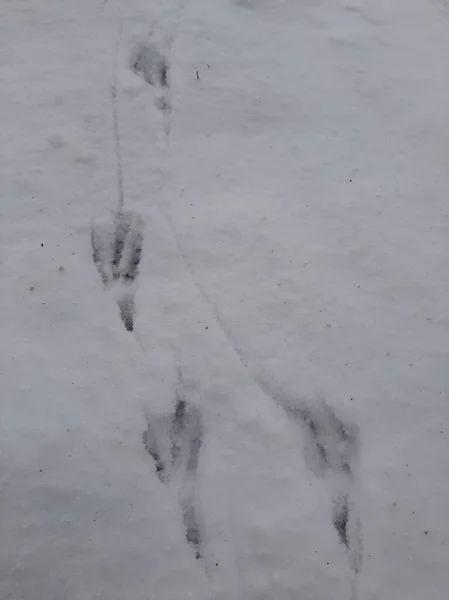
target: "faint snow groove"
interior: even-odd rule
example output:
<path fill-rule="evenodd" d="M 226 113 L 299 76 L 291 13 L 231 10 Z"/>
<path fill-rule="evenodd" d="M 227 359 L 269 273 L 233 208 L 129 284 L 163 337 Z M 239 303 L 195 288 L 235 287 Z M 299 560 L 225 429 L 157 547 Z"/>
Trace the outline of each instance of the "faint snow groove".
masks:
<path fill-rule="evenodd" d="M 116 161 L 117 186 L 118 196 L 117 212 L 123 211 L 124 203 L 124 192 L 123 171 L 121 147 L 120 132 L 119 133 L 118 114 L 117 87 L 117 81 L 114 81 L 111 86 L 111 97 L 113 105 L 113 128 L 115 145 Z"/>
<path fill-rule="evenodd" d="M 113 79 L 111 86 L 111 100 L 113 123 L 113 128 L 115 148 L 118 198 L 117 211 L 118 214 L 122 212 L 124 207 L 124 193 L 123 170 L 121 146 L 121 140 L 119 128 L 118 105 L 118 58 L 119 46 L 123 28 L 123 23 L 120 21 L 119 27 L 114 48 Z"/>
<path fill-rule="evenodd" d="M 217 306 L 210 297 L 204 287 L 200 282 L 192 265 L 187 255 L 184 251 L 176 228 L 171 218 L 163 211 L 159 209 L 160 214 L 169 226 L 178 249 L 178 253 L 190 274 L 192 280 L 195 286 L 198 290 L 201 296 L 211 311 L 215 320 L 225 336 L 229 344 L 241 363 L 245 370 L 248 370 L 248 363 L 243 353 L 234 339 L 230 330 L 222 316 Z"/>
<path fill-rule="evenodd" d="M 179 369 L 178 388 L 176 395 L 176 404 L 172 414 L 154 418 L 147 417 L 147 427 L 142 436 L 144 447 L 154 462 L 157 476 L 161 482 L 170 487 L 178 482 L 177 489 L 177 496 L 181 510 L 186 539 L 194 551 L 197 559 L 202 558 L 202 546 L 203 538 L 198 519 L 196 493 L 197 471 L 204 433 L 202 416 L 198 408 L 187 401 L 184 396 L 183 384 L 181 371 Z"/>

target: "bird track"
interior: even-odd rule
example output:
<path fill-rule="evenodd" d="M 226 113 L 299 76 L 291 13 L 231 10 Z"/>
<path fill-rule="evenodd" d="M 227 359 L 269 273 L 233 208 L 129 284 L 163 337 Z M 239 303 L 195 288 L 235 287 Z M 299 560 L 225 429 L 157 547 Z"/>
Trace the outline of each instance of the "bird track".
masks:
<path fill-rule="evenodd" d="M 257 377 L 252 377 L 265 392 L 282 408 L 293 423 L 300 426 L 305 435 L 304 452 L 306 464 L 316 477 L 326 482 L 331 502 L 331 522 L 339 541 L 347 549 L 349 566 L 357 577 L 361 569 L 363 557 L 363 544 L 361 526 L 355 494 L 358 476 L 357 467 L 359 455 L 359 435 L 356 426 L 342 421 L 324 400 L 313 406 L 306 402 L 293 401 L 281 394 L 274 394 Z M 203 536 L 198 517 L 197 488 L 197 474 L 204 433 L 202 416 L 198 408 L 186 399 L 180 371 L 174 408 L 171 414 L 147 418 L 147 426 L 142 435 L 143 444 L 154 465 L 158 480 L 170 489 L 176 488 L 176 495 L 181 511 L 186 540 L 193 549 L 197 559 L 202 558 Z M 105 290 L 114 291 L 121 318 L 127 331 L 133 331 L 135 323 L 135 295 L 143 244 L 143 221 L 139 215 L 124 210 L 124 190 L 118 114 L 117 75 L 115 71 L 111 92 L 117 163 L 118 208 L 112 226 L 101 227 L 93 225 L 91 231 L 92 256 Z M 172 105 L 171 96 L 171 74 L 169 56 L 173 35 L 166 54 L 149 37 L 149 41 L 136 43 L 129 58 L 129 68 L 155 91 L 155 105 L 166 120 L 165 132 L 170 133 Z M 197 279 L 195 271 L 180 247 L 180 252 L 197 286 L 244 368 L 249 371 L 248 362 L 216 306 Z M 175 229 L 174 235 L 179 245 L 179 240 Z"/>
<path fill-rule="evenodd" d="M 91 230 L 92 258 L 100 276 L 105 290 L 114 291 L 120 315 L 126 330 L 130 332 L 134 331 L 135 311 L 135 303 L 136 283 L 138 278 L 143 244 L 143 220 L 139 215 L 129 212 L 123 212 L 116 215 L 112 226 L 100 226 L 93 224 Z"/>
<path fill-rule="evenodd" d="M 156 44 L 151 41 L 141 41 L 134 46 L 130 56 L 129 63 L 130 69 L 156 91 L 154 104 L 166 120 L 165 130 L 168 136 L 171 126 L 171 114 L 172 110 L 171 91 L 170 62 L 168 58 Z"/>
<path fill-rule="evenodd" d="M 141 436 L 144 446 L 154 463 L 157 476 L 160 482 L 171 488 L 177 480 L 177 498 L 181 509 L 186 540 L 194 550 L 196 559 L 202 558 L 202 542 L 203 538 L 198 519 L 196 495 L 197 472 L 201 448 L 203 441 L 203 422 L 200 410 L 185 399 L 183 388 L 179 387 L 176 396 L 176 403 L 172 414 L 152 418 L 147 416 L 147 427 Z"/>
<path fill-rule="evenodd" d="M 282 407 L 292 422 L 301 426 L 305 434 L 304 453 L 306 464 L 316 477 L 326 481 L 329 491 L 332 508 L 331 521 L 340 541 L 345 547 L 348 553 L 348 563 L 357 579 L 361 569 L 363 558 L 363 544 L 361 524 L 356 496 L 358 482 L 359 436 L 358 428 L 353 423 L 345 423 L 323 399 L 312 404 L 304 402 L 294 402 L 280 394 L 272 394 L 273 400 Z"/>

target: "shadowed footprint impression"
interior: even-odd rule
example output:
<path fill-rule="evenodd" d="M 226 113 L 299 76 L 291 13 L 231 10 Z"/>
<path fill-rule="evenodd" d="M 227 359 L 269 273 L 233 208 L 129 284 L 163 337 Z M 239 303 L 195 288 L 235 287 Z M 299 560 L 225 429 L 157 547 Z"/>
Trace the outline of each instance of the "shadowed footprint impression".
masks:
<path fill-rule="evenodd" d="M 345 546 L 348 557 L 348 564 L 354 575 L 352 598 L 357 596 L 357 579 L 362 567 L 363 555 L 362 531 L 356 495 L 358 482 L 359 440 L 358 428 L 354 424 L 346 423 L 338 417 L 333 409 L 322 399 L 312 403 L 298 400 L 281 393 L 274 392 L 266 383 L 258 379 L 262 389 L 284 410 L 290 420 L 301 427 L 305 435 L 304 453 L 306 464 L 316 477 L 326 481 L 332 505 L 331 522 L 340 542 Z"/>
<path fill-rule="evenodd" d="M 203 438 L 203 426 L 201 414 L 197 408 L 185 401 L 181 387 L 177 394 L 175 410 L 172 414 L 153 419 L 147 418 L 147 429 L 143 432 L 142 440 L 147 452 L 153 459 L 158 477 L 161 482 L 170 487 L 176 484 L 178 495 L 178 500 L 182 511 L 186 540 L 194 550 L 196 559 L 202 558 L 201 546 L 203 541 L 197 513 L 196 490 L 197 470 Z"/>
<path fill-rule="evenodd" d="M 135 286 L 139 271 L 143 242 L 143 221 L 141 217 L 131 212 L 121 212 L 115 216 L 112 226 L 106 226 L 92 225 L 91 233 L 92 255 L 93 261 L 99 273 L 105 289 L 114 291 L 121 318 L 127 331 L 133 332 L 134 328 L 135 310 Z"/>
<path fill-rule="evenodd" d="M 156 98 L 155 104 L 158 110 L 165 116 L 169 116 L 171 112 L 170 87 L 170 67 L 167 59 L 156 45 L 150 42 L 141 42 L 136 45 L 131 53 L 129 64 L 132 71 L 159 92 Z"/>
<path fill-rule="evenodd" d="M 338 535 L 340 542 L 347 548 L 349 564 L 355 575 L 359 574 L 362 562 L 362 536 L 360 519 L 358 515 L 354 490 L 356 483 L 357 471 L 356 466 L 358 459 L 358 430 L 355 425 L 346 423 L 339 419 L 331 407 L 322 400 L 315 405 L 294 407 L 288 403 L 282 403 L 284 410 L 291 419 L 302 426 L 306 435 L 305 448 L 305 459 L 308 466 L 317 477 L 326 480 L 329 487 L 332 504 L 332 523 Z"/>

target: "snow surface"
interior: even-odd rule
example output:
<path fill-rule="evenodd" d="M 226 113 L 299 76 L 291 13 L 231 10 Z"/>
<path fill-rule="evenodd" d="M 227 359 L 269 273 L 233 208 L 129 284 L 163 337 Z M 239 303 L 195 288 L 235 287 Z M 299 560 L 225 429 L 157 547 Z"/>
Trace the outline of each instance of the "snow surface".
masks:
<path fill-rule="evenodd" d="M 0 497 L 0 600 L 209 600 L 341 600 L 345 599 L 444 600 L 449 588 L 449 313 L 448 253 L 449 249 L 449 14 L 446 1 L 420 0 L 14 0 L 0 3 L 1 330 Z M 177 478 L 164 482 L 149 451 L 151 430 L 162 436 L 180 397 L 201 417 L 202 439 L 197 466 L 189 470 L 186 453 Z M 122 212 L 144 228 L 140 272 L 130 283 L 124 275 L 104 285 L 92 259 L 91 230 L 105 246 Z M 348 493 L 354 534 L 346 549 L 332 523 L 333 503 Z M 186 538 L 184 503 L 194 503 L 201 540 L 201 559 Z M 120 147 L 124 205 L 118 212 L 117 141 Z M 135 301 L 134 332 L 125 330 L 118 304 L 132 311 Z M 169 81 L 157 80 L 155 54 L 170 64 Z M 337 417 L 356 436 L 352 445 L 338 433 Z M 323 427 L 323 444 L 314 434 Z"/>

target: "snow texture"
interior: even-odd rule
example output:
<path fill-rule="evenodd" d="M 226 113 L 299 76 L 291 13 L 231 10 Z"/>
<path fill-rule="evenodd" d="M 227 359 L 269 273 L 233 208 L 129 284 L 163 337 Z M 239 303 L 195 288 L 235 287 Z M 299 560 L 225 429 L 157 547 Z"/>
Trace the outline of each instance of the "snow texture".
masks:
<path fill-rule="evenodd" d="M 16 0 L 0 5 L 0 177 L 1 369 L 0 442 L 0 600 L 381 600 L 446 600 L 449 587 L 449 277 L 449 8 L 445 0 Z"/>

